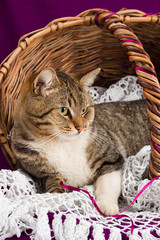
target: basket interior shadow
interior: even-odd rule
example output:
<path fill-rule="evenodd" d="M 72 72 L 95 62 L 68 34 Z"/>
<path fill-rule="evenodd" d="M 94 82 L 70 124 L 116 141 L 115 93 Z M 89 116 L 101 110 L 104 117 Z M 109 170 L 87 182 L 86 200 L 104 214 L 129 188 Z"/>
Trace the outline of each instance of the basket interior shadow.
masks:
<path fill-rule="evenodd" d="M 13 125 L 14 119 L 14 110 L 15 102 L 21 90 L 23 84 L 32 74 L 40 71 L 47 66 L 69 73 L 85 74 L 90 71 L 98 67 L 102 69 L 99 79 L 96 81 L 96 85 L 105 87 L 118 80 L 122 77 L 130 74 L 134 74 L 138 76 L 139 82 L 143 88 L 144 95 L 146 98 L 148 112 L 150 121 L 151 143 L 151 157 L 149 175 L 150 179 L 158 175 L 160 171 L 160 154 L 159 150 L 160 142 L 160 87 L 157 77 L 160 66 L 159 50 L 160 42 L 160 16 L 156 14 L 152 15 L 147 15 L 140 11 L 123 9 L 116 13 L 100 9 L 92 9 L 84 12 L 75 17 L 62 18 L 54 20 L 45 27 L 25 35 L 19 41 L 18 46 L 2 63 L 0 69 L 0 143 L 5 156 L 12 168 L 16 169 L 17 165 L 11 149 L 8 137 Z"/>

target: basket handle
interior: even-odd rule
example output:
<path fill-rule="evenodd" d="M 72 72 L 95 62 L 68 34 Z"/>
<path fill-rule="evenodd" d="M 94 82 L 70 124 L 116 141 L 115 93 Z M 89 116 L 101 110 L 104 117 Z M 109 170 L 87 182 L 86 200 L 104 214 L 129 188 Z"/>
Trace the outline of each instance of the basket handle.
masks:
<path fill-rule="evenodd" d="M 124 24 L 120 15 L 102 10 L 97 12 L 96 21 L 97 25 L 103 27 L 107 28 L 114 37 L 119 41 L 122 46 L 127 52 L 130 61 L 137 75 L 139 80 L 138 79 L 139 84 L 143 87 L 143 94 L 146 99 L 147 107 L 147 111 L 149 116 L 150 126 L 151 150 L 150 165 L 148 177 L 152 179 L 160 174 L 160 85 L 153 65 L 151 61 L 149 56 L 144 49 L 142 44 L 137 37 L 133 32 L 128 26 Z"/>

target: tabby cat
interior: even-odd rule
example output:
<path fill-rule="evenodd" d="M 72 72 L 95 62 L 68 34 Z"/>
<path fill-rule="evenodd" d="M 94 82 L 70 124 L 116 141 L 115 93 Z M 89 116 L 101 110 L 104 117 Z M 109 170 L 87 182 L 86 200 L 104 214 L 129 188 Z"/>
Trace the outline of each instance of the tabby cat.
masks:
<path fill-rule="evenodd" d="M 93 101 L 88 92 L 88 87 L 92 85 L 101 69 L 97 69 L 87 74 L 78 81 L 65 73 L 61 72 L 56 72 L 51 68 L 46 68 L 38 74 L 31 77 L 24 85 L 16 104 L 13 130 L 12 131 L 12 149 L 19 166 L 33 176 L 43 180 L 45 191 L 52 193 L 56 192 L 60 193 L 65 191 L 60 182 L 77 187 L 81 187 L 87 184 L 94 184 L 95 192 L 95 197 L 101 211 L 106 214 L 115 214 L 119 212 L 118 199 L 121 191 L 122 177 L 122 168 L 124 160 L 128 156 L 136 153 L 143 146 L 149 143 L 148 119 L 144 101 L 122 102 L 94 105 Z"/>

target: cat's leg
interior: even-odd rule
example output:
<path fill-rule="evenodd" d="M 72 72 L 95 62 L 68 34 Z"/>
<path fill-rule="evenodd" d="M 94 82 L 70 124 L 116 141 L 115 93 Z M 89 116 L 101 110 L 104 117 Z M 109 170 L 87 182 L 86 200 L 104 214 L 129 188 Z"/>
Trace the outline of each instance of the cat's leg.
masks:
<path fill-rule="evenodd" d="M 21 160 L 19 157 L 19 166 L 34 177 L 42 180 L 43 185 L 44 189 L 45 192 L 56 193 L 62 193 L 66 191 L 60 184 L 60 182 L 63 182 L 65 185 L 65 181 L 61 174 L 57 172 L 55 168 L 47 163 L 49 161 L 34 152 L 34 157 L 32 153 L 32 151 L 25 159 L 24 156 Z"/>
<path fill-rule="evenodd" d="M 106 173 L 106 174 L 100 176 L 95 183 L 95 195 L 97 204 L 100 209 L 104 214 L 109 215 L 113 215 L 118 213 L 119 211 L 118 203 L 118 199 L 120 195 L 122 186 L 122 170 L 118 170 L 110 173 Z"/>

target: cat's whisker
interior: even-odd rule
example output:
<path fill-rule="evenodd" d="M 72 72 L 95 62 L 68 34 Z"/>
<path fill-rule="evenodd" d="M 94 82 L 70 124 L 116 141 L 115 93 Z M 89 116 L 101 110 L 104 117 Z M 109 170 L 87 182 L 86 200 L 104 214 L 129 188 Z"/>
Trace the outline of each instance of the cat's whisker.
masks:
<path fill-rule="evenodd" d="M 97 140 L 97 137 L 99 141 L 100 140 L 102 142 L 106 142 L 106 139 L 99 135 L 99 134 L 91 132 L 90 134 L 92 134 L 90 135 L 96 137 Z"/>
<path fill-rule="evenodd" d="M 98 136 L 96 136 L 97 138 L 95 140 L 95 136 L 92 135 L 90 135 L 90 136 L 93 141 L 97 140 L 96 141 L 100 143 L 98 144 L 102 144 L 101 145 L 105 143 L 105 141 L 102 141 L 102 140 L 98 138 Z"/>
<path fill-rule="evenodd" d="M 114 142 L 109 141 L 109 139 L 107 139 L 97 133 L 95 133 L 91 131 L 90 130 L 90 135 L 93 140 L 95 140 L 96 137 L 96 141 L 97 141 L 102 144 L 103 143 L 107 143 L 108 145 L 108 142 L 111 146 L 115 146 L 116 145 L 112 143 Z"/>
<path fill-rule="evenodd" d="M 45 142 L 45 144 L 51 142 L 55 139 L 59 137 L 59 135 L 60 137 L 62 133 L 61 132 L 57 132 L 57 133 L 49 136 L 47 140 L 46 139 L 44 140 L 39 141 L 40 144 L 44 144 Z"/>
<path fill-rule="evenodd" d="M 61 135 L 58 140 L 58 143 L 64 142 L 63 141 L 62 135 Z"/>

